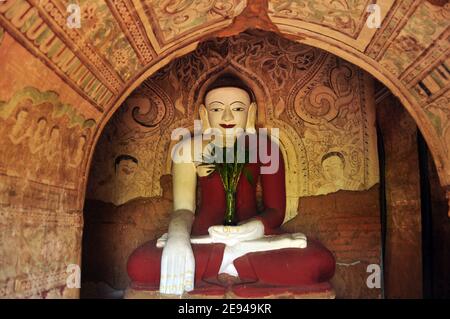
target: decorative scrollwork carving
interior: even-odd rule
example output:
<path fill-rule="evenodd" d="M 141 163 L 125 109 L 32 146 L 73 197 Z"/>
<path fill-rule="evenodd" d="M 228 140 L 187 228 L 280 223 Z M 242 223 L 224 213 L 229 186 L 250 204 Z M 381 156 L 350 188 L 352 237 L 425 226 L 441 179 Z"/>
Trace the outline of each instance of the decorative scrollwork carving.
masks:
<path fill-rule="evenodd" d="M 144 114 L 142 111 L 143 107 L 141 105 L 135 106 L 132 110 L 132 116 L 135 121 L 141 125 L 147 127 L 152 128 L 157 126 L 162 120 L 165 114 L 164 105 L 158 101 L 155 102 L 147 99 L 144 99 L 148 101 L 148 104 L 144 104 L 146 109 Z"/>
<path fill-rule="evenodd" d="M 341 67 L 336 67 L 331 70 L 329 80 L 329 85 L 318 85 L 311 89 L 306 95 L 300 94 L 300 91 L 296 94 L 294 102 L 294 107 L 297 114 L 302 120 L 312 124 L 319 124 L 324 121 L 329 122 L 336 118 L 342 107 L 351 102 L 353 98 L 352 80 L 352 71 L 346 66 L 339 66 Z"/>
<path fill-rule="evenodd" d="M 170 121 L 173 115 L 173 104 L 171 100 L 161 88 L 151 81 L 147 81 L 144 85 L 133 94 L 127 101 L 131 110 L 132 119 L 140 125 L 147 128 L 156 128 L 165 120 Z"/>

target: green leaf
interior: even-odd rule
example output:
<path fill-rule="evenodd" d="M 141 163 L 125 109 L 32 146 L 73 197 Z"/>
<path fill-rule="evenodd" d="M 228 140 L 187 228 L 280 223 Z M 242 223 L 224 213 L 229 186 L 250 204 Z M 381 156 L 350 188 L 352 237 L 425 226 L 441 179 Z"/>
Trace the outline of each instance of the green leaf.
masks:
<path fill-rule="evenodd" d="M 214 165 L 215 170 L 218 172 L 221 178 L 225 191 L 230 192 L 236 192 L 237 186 L 243 171 L 248 181 L 254 186 L 255 182 L 251 173 L 245 169 L 245 164 L 249 162 L 249 152 L 244 146 L 243 150 L 239 149 L 239 151 L 244 151 L 244 163 L 239 163 L 237 155 L 238 151 L 237 143 L 231 148 L 222 147 L 222 152 L 223 160 L 221 164 L 215 161 L 219 159 L 215 155 L 215 148 L 212 150 L 211 157 L 205 157 L 209 163 L 203 163 L 199 165 Z M 234 157 L 234 161 L 229 163 L 226 162 L 226 153 L 233 152 Z"/>
<path fill-rule="evenodd" d="M 254 178 L 252 174 L 248 169 L 244 167 L 243 170 L 243 172 L 249 183 L 253 186 L 255 186 L 255 183 Z"/>

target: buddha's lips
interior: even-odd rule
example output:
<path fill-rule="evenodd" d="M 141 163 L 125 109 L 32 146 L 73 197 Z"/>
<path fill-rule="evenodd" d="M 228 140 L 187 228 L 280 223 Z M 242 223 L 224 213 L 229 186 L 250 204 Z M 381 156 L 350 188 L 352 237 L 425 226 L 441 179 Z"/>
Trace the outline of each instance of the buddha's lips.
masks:
<path fill-rule="evenodd" d="M 220 126 L 226 129 L 232 128 L 235 127 L 235 124 L 220 124 Z"/>

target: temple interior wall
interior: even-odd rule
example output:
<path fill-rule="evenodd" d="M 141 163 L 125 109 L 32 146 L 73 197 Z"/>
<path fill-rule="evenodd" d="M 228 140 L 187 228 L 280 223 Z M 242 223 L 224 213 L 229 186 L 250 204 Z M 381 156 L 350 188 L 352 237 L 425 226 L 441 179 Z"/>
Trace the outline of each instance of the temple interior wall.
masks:
<path fill-rule="evenodd" d="M 434 296 L 440 296 L 440 298 L 450 298 L 450 273 L 446 270 L 450 269 L 450 247 L 449 243 L 450 235 L 450 222 L 448 216 L 449 207 L 445 192 L 439 184 L 439 179 L 434 165 L 433 165 L 431 157 L 428 157 L 428 162 L 430 182 L 431 207 L 432 247 L 432 252 L 429 252 L 431 263 L 431 279 L 432 283 L 431 287 L 428 287 Z"/>
<path fill-rule="evenodd" d="M 445 1 L 409 0 L 382 2 L 382 26 L 371 30 L 366 24 L 368 0 L 354 1 L 355 7 L 348 6 L 349 1 L 318 0 L 304 10 L 297 10 L 297 2 L 281 0 L 246 1 L 223 1 L 228 5 L 217 7 L 215 1 L 193 9 L 198 2 L 175 10 L 165 10 L 172 4 L 163 0 L 151 10 L 145 4 L 149 1 L 127 0 L 113 1 L 91 0 L 79 1 L 83 17 L 82 30 L 75 30 L 65 27 L 65 1 L 0 0 L 0 298 L 77 298 L 80 290 L 67 287 L 67 265 L 81 263 L 83 225 L 89 233 L 91 215 L 83 214 L 91 156 L 100 136 L 104 139 L 103 129 L 113 113 L 123 108 L 122 101 L 147 78 L 176 57 L 192 51 L 200 40 L 222 33 L 236 34 L 248 28 L 271 30 L 296 42 L 322 48 L 368 71 L 387 86 L 401 101 L 421 130 L 430 148 L 431 171 L 429 175 L 432 192 L 436 278 L 446 279 L 448 266 L 448 201 L 450 194 L 449 58 L 448 35 L 449 8 Z M 169 162 L 162 162 L 151 179 L 153 186 L 148 191 L 132 190 L 119 200 L 124 203 L 144 193 L 143 199 L 152 198 L 148 205 L 159 202 L 155 198 L 164 197 L 157 177 L 170 170 Z M 142 231 L 129 231 L 136 243 L 157 236 L 165 224 L 165 215 L 146 225 L 147 216 L 142 211 L 133 218 L 141 220 Z M 290 194 L 290 218 L 297 213 L 298 200 L 317 189 L 319 184 L 302 186 L 303 174 L 294 166 L 290 172 L 297 172 Z M 295 133 L 289 130 L 284 141 L 286 145 L 300 145 Z M 135 229 L 135 223 L 131 217 L 120 225 L 124 239 L 128 227 Z M 105 240 L 118 233 L 103 222 Z M 117 258 L 111 255 L 116 270 L 126 257 L 126 250 Z M 115 196 L 97 196 L 93 197 L 111 201 Z M 178 12 L 187 19 L 179 26 Z M 442 285 L 434 288 L 448 293 L 448 288 Z M 135 183 L 147 185 L 147 176 Z M 320 166 L 316 166 L 313 173 L 320 177 Z M 125 279 L 117 275 L 113 285 Z M 186 104 L 174 103 L 181 111 Z M 107 243 L 99 242 L 100 252 Z M 238 16 L 240 31 L 234 23 Z M 301 157 L 295 163 L 306 163 Z M 109 166 L 113 159 L 105 159 Z M 37 129 L 39 122 L 43 131 Z"/>
<path fill-rule="evenodd" d="M 377 104 L 377 120 L 383 139 L 385 157 L 386 201 L 386 226 L 385 275 L 386 296 L 393 298 L 421 298 L 423 285 L 422 268 L 422 240 L 421 195 L 418 142 L 417 138 L 418 130 L 416 124 L 404 110 L 395 98 L 390 96 Z"/>
<path fill-rule="evenodd" d="M 66 287 L 67 265 L 80 263 L 83 220 L 82 215 L 83 198 L 79 190 L 82 183 L 80 175 L 87 162 L 85 154 L 99 115 L 95 108 L 63 81 L 44 63 L 29 52 L 9 35 L 1 33 L 0 58 L 0 241 L 0 298 L 5 296 L 28 297 L 55 297 L 76 298 L 79 290 Z"/>

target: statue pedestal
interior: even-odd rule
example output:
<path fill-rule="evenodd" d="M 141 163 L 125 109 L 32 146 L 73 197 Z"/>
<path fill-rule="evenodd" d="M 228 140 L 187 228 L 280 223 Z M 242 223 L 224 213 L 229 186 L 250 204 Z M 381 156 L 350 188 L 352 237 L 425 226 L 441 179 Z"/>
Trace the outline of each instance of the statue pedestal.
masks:
<path fill-rule="evenodd" d="M 143 290 L 130 287 L 127 289 L 124 295 L 124 299 L 335 299 L 335 292 L 331 285 L 327 282 L 317 284 L 313 286 L 293 288 L 291 286 L 289 289 L 284 287 L 272 288 L 273 293 L 262 296 L 255 295 L 255 285 L 250 285 L 246 286 L 242 285 L 237 294 L 231 288 L 232 285 L 240 281 L 238 278 L 225 274 L 220 274 L 218 277 L 220 281 L 229 287 L 224 293 L 216 294 L 194 293 L 185 293 L 181 296 L 175 295 L 160 294 L 158 290 Z M 249 292 L 244 294 L 251 296 L 252 297 L 242 297 L 240 292 L 246 292 L 247 289 Z"/>

